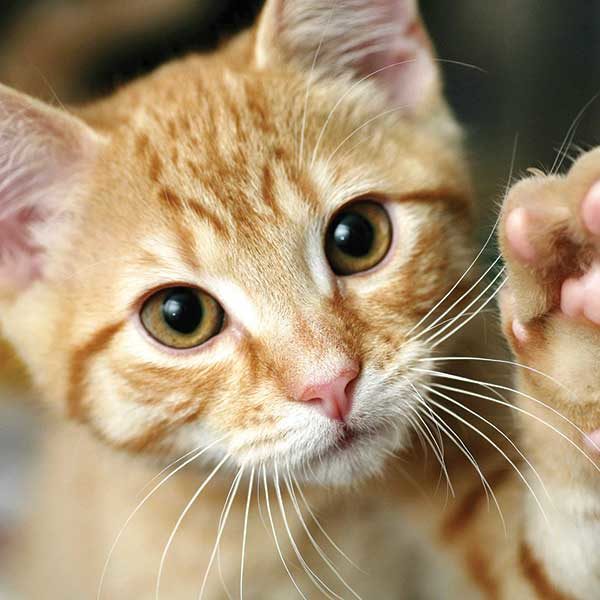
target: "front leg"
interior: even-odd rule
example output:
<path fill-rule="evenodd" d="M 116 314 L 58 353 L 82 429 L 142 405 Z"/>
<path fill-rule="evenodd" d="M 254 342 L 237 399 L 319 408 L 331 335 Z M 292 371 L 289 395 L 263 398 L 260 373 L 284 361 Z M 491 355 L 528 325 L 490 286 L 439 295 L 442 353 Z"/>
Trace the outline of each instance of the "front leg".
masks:
<path fill-rule="evenodd" d="M 547 488 L 547 495 L 535 477 L 529 477 L 543 504 L 547 522 L 530 496 L 525 501 L 525 515 L 520 553 L 523 573 L 541 598 L 600 598 L 600 402 L 600 148 L 579 158 L 566 177 L 536 175 L 517 184 L 508 195 L 503 208 L 500 241 L 509 274 L 509 286 L 501 301 L 503 327 L 517 360 L 525 366 L 518 369 L 517 383 L 519 392 L 516 398 L 522 441 Z"/>

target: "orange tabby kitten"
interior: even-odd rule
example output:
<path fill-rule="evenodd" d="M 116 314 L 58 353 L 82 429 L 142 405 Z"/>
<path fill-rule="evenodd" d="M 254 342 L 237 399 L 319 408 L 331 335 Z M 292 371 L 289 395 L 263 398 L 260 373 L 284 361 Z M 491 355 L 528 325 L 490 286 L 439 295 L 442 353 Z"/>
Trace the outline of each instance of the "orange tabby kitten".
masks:
<path fill-rule="evenodd" d="M 459 129 L 445 103 L 432 48 L 411 0 L 269 0 L 256 27 L 214 54 L 177 60 L 97 103 L 72 112 L 52 108 L 3 86 L 0 92 L 0 321 L 3 333 L 22 358 L 47 406 L 69 419 L 47 426 L 36 499 L 11 575 L 23 598 L 212 598 L 596 598 L 600 587 L 599 382 L 600 332 L 598 245 L 600 230 L 600 154 L 584 155 L 567 177 L 534 176 L 517 185 L 504 202 L 500 234 L 509 282 L 501 302 L 504 330 L 518 360 L 515 406 L 505 399 L 513 389 L 503 374 L 502 344 L 484 329 L 481 312 L 505 281 L 503 269 L 488 285 L 472 271 L 473 206 Z M 177 461 L 149 483 L 157 467 L 145 456 Z"/>

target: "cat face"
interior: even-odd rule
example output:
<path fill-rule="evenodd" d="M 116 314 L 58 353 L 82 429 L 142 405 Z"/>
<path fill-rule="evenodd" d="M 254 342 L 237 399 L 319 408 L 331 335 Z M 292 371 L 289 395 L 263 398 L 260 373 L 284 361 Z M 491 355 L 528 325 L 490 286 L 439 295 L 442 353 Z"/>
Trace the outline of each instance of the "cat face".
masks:
<path fill-rule="evenodd" d="M 73 117 L 6 90 L 0 92 L 3 122 L 20 126 L 3 128 L 3 186 L 0 196 L 2 322 L 4 331 L 21 354 L 45 397 L 114 445 L 136 451 L 180 453 L 212 444 L 207 456 L 217 459 L 229 455 L 231 463 L 289 467 L 298 475 L 330 483 L 345 483 L 379 471 L 388 453 L 406 444 L 420 404 L 406 372 L 431 352 L 423 338 L 415 339 L 414 327 L 464 270 L 468 254 L 469 187 L 457 130 L 440 97 L 428 42 L 410 2 L 354 2 L 336 12 L 325 2 L 269 2 L 256 29 L 213 56 L 177 61 Z M 350 47 L 343 24 L 351 17 L 364 24 L 364 41 Z M 380 68 L 384 76 L 368 76 Z"/>

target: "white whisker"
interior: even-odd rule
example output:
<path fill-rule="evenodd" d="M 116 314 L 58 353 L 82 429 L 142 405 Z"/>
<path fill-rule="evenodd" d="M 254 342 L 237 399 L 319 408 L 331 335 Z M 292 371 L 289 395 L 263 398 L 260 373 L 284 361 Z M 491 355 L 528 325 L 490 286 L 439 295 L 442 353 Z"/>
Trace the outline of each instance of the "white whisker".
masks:
<path fill-rule="evenodd" d="M 253 482 L 254 482 L 255 468 L 253 467 L 251 471 L 248 488 L 246 505 L 245 509 L 242 539 L 241 560 L 240 567 L 240 580 L 239 584 L 240 596 L 240 600 L 243 600 L 243 587 L 244 569 L 246 549 L 249 512 L 251 503 Z"/>
<path fill-rule="evenodd" d="M 496 363 L 509 365 L 524 369 L 539 375 L 554 383 L 565 391 L 570 392 L 566 386 L 553 377 L 539 370 L 518 362 L 507 360 L 481 357 L 456 356 L 452 357 L 435 357 L 419 359 L 416 362 L 431 362 L 454 361 L 475 361 Z"/>
<path fill-rule="evenodd" d="M 348 141 L 355 135 L 370 124 L 376 120 L 403 109 L 406 108 L 406 105 L 400 105 L 387 110 L 383 111 L 379 113 L 375 116 L 367 120 L 355 129 L 343 139 L 329 156 L 325 164 L 329 164 L 333 158 L 342 147 Z"/>
<path fill-rule="evenodd" d="M 225 528 L 232 505 L 235 498 L 245 469 L 241 467 L 233 481 L 225 501 L 224 507 L 219 520 L 217 535 L 213 549 L 207 566 L 198 597 L 198 600 L 202 600 L 210 571 L 217 553 L 223 532 Z"/>
<path fill-rule="evenodd" d="M 180 457 L 174 460 L 166 466 L 147 483 L 142 489 L 138 495 L 142 495 L 148 487 L 149 487 L 159 478 L 164 474 L 172 467 L 183 461 L 188 457 L 197 452 L 198 452 L 198 448 L 194 448 Z"/>
<path fill-rule="evenodd" d="M 104 564 L 97 593 L 97 600 L 101 598 L 104 581 L 106 576 L 109 564 L 119 542 L 129 524 L 150 497 L 165 483 L 186 466 L 201 456 L 216 445 L 224 441 L 230 435 L 226 435 L 213 442 L 203 449 L 194 451 L 196 453 L 173 471 L 162 480 L 142 499 L 129 516 L 119 531 L 110 549 L 106 560 Z"/>
<path fill-rule="evenodd" d="M 385 71 L 396 68 L 414 62 L 414 58 L 390 64 L 372 71 L 353 83 L 353 85 L 345 91 L 335 104 L 329 113 L 322 127 L 316 142 L 312 155 L 310 166 L 313 167 L 315 162 L 319 147 L 328 126 L 335 112 L 345 98 L 366 81 Z M 436 58 L 436 62 L 446 63 L 473 69 L 485 73 L 484 69 L 472 64 L 456 60 Z M 356 41 L 353 39 L 353 45 L 356 45 Z M 387 46 L 382 50 L 388 50 Z"/>
<path fill-rule="evenodd" d="M 517 394 L 545 408 L 550 411 L 572 427 L 583 436 L 587 439 L 587 434 L 577 425 L 553 407 L 534 397 L 519 390 L 498 384 L 490 383 L 446 373 L 424 369 L 412 368 L 415 371 L 429 374 L 435 376 L 474 384 L 484 386 L 489 386 L 493 388 L 500 389 Z M 600 472 L 600 467 L 572 440 L 558 429 L 553 428 L 557 434 L 558 434 L 576 449 Z M 589 442 L 593 444 L 595 449 L 600 453 L 600 448 L 594 444 L 592 440 L 588 438 Z M 521 408 L 507 403 L 517 409 Z"/>
<path fill-rule="evenodd" d="M 488 504 L 491 497 L 498 511 L 503 528 L 505 532 L 507 531 L 504 516 L 496 496 L 474 457 L 458 434 L 451 428 L 445 424 L 443 420 L 433 411 L 427 416 L 437 423 L 438 427 L 445 433 L 452 442 L 462 453 L 473 467 L 481 480 L 486 496 Z"/>
<path fill-rule="evenodd" d="M 279 475 L 277 465 L 274 465 L 274 485 L 276 496 L 286 532 L 292 548 L 300 564 L 310 579 L 323 595 L 329 598 L 336 598 L 339 600 L 343 600 L 343 598 L 337 594 L 316 574 L 303 557 L 294 538 L 289 525 L 281 492 L 279 481 Z"/>
<path fill-rule="evenodd" d="M 409 337 L 427 321 L 435 312 L 452 294 L 470 272 L 477 263 L 485 251 L 488 245 L 494 236 L 500 221 L 501 215 L 499 214 L 489 234 L 481 248 L 471 263 L 460 277 L 450 289 L 408 332 L 407 337 Z M 510 167 L 506 188 L 508 191 L 513 175 L 518 145 L 518 134 L 514 141 Z"/>
<path fill-rule="evenodd" d="M 439 339 L 432 345 L 432 349 L 434 349 L 456 334 L 481 312 L 498 294 L 507 282 L 509 278 L 504 278 L 497 286 L 496 288 L 480 307 L 470 316 L 464 320 L 448 333 L 440 339 Z M 497 278 L 504 273 L 505 269 L 504 267 L 491 283 L 494 284 Z M 437 337 L 439 332 L 432 337 Z M 489 289 L 486 287 L 485 292 Z"/>
<path fill-rule="evenodd" d="M 308 600 L 298 585 L 289 568 L 286 562 L 282 551 L 279 542 L 275 527 L 270 504 L 269 494 L 267 480 L 266 469 L 264 465 L 262 466 L 263 476 L 264 491 L 268 515 L 273 535 L 274 540 L 278 554 L 286 572 L 295 588 L 304 600 Z"/>
<path fill-rule="evenodd" d="M 218 464 L 205 480 L 195 493 L 182 512 L 175 525 L 162 552 L 157 577 L 155 588 L 155 600 L 159 600 L 161 579 L 167 555 L 176 534 L 183 520 L 197 499 L 208 484 L 224 464 L 232 455 L 227 454 Z"/>
<path fill-rule="evenodd" d="M 533 497 L 547 524 L 549 524 L 547 516 L 537 495 L 529 482 L 511 458 L 488 436 L 467 420 L 461 417 L 447 407 L 430 399 L 430 401 L 441 410 L 458 420 L 480 436 L 499 452 L 515 471 Z M 550 498 L 547 490 L 541 478 L 535 469 L 512 440 L 501 430 L 488 420 L 449 396 L 429 386 L 423 385 L 424 389 L 460 407 L 466 411 L 480 419 L 502 435 L 516 450 L 519 454 L 526 462 L 537 476 L 547 497 Z"/>
<path fill-rule="evenodd" d="M 293 481 L 303 503 L 311 518 L 319 530 L 332 547 L 352 566 L 359 571 L 366 575 L 367 573 L 363 570 L 343 552 L 326 531 L 314 513 L 303 492 L 303 491 L 296 478 L 292 476 Z"/>
<path fill-rule="evenodd" d="M 312 85 L 318 58 L 320 54 L 325 37 L 330 27 L 333 15 L 337 7 L 339 0 L 336 0 L 330 9 L 327 22 L 324 28 L 318 45 L 314 55 L 306 87 L 301 128 L 301 136 L 299 156 L 299 166 L 301 165 L 304 159 L 304 150 L 306 126 L 309 100 L 310 92 Z"/>
<path fill-rule="evenodd" d="M 288 477 L 284 477 L 284 482 L 295 511 L 302 526 L 311 544 L 315 549 L 321 558 L 326 564 L 337 578 L 357 600 L 362 600 L 360 596 L 354 591 L 338 572 L 333 563 L 316 541 L 305 521 L 289 477 L 291 476 L 289 465 L 287 466 Z"/>
<path fill-rule="evenodd" d="M 582 108 L 575 117 L 566 134 L 563 143 L 558 151 L 549 174 L 558 173 L 564 162 L 566 151 L 570 145 L 575 135 L 577 129 L 586 111 L 595 101 L 600 96 L 600 92 L 594 95 Z"/>
<path fill-rule="evenodd" d="M 551 501 L 551 497 L 540 475 L 533 465 L 511 439 L 508 435 L 490 421 L 475 411 L 467 407 L 454 399 L 445 396 L 441 396 L 452 402 L 457 404 L 467 411 L 483 421 L 499 433 L 502 437 L 506 439 L 522 458 L 532 471 L 538 480 L 547 498 Z M 431 387 L 437 390 L 442 389 L 446 391 L 450 391 L 467 395 L 472 395 L 466 390 L 440 384 L 432 383 Z"/>
<path fill-rule="evenodd" d="M 433 416 L 433 412 L 426 401 L 411 380 L 407 376 L 402 376 L 411 387 L 415 393 L 420 406 L 430 412 L 430 416 L 434 425 L 436 422 Z M 442 442 L 442 448 L 440 448 L 440 455 L 438 459 L 443 474 L 444 474 L 447 484 L 447 488 L 453 497 L 455 497 L 455 491 L 451 482 L 444 459 L 443 446 Z M 430 431 L 425 421 L 421 418 L 422 422 L 426 426 L 428 431 Z M 439 425 L 438 427 L 438 433 L 439 431 Z M 441 440 L 441 433 L 440 438 Z"/>
<path fill-rule="evenodd" d="M 495 285 L 496 281 L 502 277 L 505 271 L 504 266 L 492 279 L 482 291 L 465 307 L 444 326 L 433 333 L 427 338 L 426 342 L 428 345 L 450 328 L 457 321 L 462 318 L 465 312 L 470 310 L 475 304 L 481 300 L 491 288 Z M 476 310 L 470 314 L 465 323 L 479 314 L 480 310 Z M 492 268 L 502 258 L 499 256 L 490 268 Z M 487 305 L 487 302 L 484 302 L 483 307 Z M 442 339 L 448 339 L 446 338 L 451 336 L 446 336 Z M 466 294 L 460 299 L 461 301 L 466 295 Z M 489 297 L 493 299 L 493 295 Z M 497 293 L 498 289 L 494 292 Z M 480 280 L 478 280 L 477 285 Z"/>
<path fill-rule="evenodd" d="M 489 272 L 493 270 L 502 259 L 503 258 L 499 255 L 489 266 L 479 278 L 456 300 L 427 327 L 413 337 L 414 340 L 418 339 L 430 331 L 447 315 L 476 289 L 479 284 L 486 278 Z M 471 304 L 463 309 L 459 315 L 454 316 L 449 319 L 447 325 L 436 333 L 442 332 L 448 327 L 460 316 L 470 309 L 479 298 L 471 302 Z M 499 276 L 496 273 L 496 278 Z"/>

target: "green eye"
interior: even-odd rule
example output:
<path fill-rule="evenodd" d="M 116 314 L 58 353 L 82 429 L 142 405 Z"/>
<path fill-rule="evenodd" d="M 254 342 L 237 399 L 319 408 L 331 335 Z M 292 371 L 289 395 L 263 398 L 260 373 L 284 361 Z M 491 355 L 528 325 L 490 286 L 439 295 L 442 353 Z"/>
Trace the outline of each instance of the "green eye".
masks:
<path fill-rule="evenodd" d="M 148 333 L 159 342 L 168 347 L 179 349 L 187 349 L 199 346 L 218 334 L 222 330 L 224 318 L 223 310 L 217 301 L 209 295 L 199 289 L 183 287 L 175 287 L 161 290 L 149 298 L 145 303 L 141 312 L 141 321 Z"/>
<path fill-rule="evenodd" d="M 377 265 L 388 253 L 392 238 L 392 226 L 387 212 L 379 203 L 365 200 L 352 203 L 343 208 L 334 218 L 328 228 L 326 238 L 326 255 L 333 271 L 339 275 L 350 275 L 370 269 Z"/>

